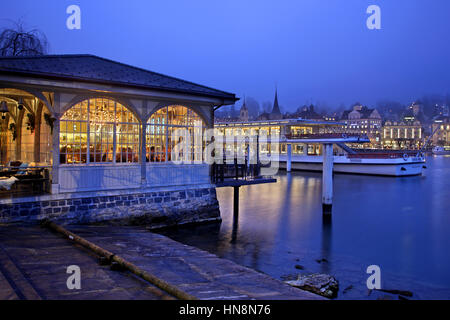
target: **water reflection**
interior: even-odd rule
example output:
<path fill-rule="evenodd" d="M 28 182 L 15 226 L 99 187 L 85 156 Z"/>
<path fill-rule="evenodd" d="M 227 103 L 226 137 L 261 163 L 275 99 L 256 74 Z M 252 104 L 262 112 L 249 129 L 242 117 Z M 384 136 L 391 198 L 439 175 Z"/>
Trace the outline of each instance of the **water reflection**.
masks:
<path fill-rule="evenodd" d="M 322 238 L 322 246 L 321 251 L 323 258 L 322 257 L 320 272 L 326 274 L 330 273 L 332 260 L 331 256 L 332 250 L 332 215 L 323 215 Z"/>
<path fill-rule="evenodd" d="M 168 235 L 177 240 L 209 251 L 238 263 L 264 272 L 278 278 L 288 274 L 321 272 L 335 275 L 341 283 L 341 290 L 351 285 L 353 289 L 346 293 L 340 293 L 339 298 L 367 298 L 366 267 L 373 264 L 381 266 L 383 283 L 387 287 L 413 291 L 416 298 L 450 298 L 450 255 L 446 247 L 450 241 L 450 158 L 438 157 L 429 159 L 425 175 L 420 177 L 398 178 L 345 175 L 335 175 L 333 214 L 329 221 L 323 219 L 321 200 L 321 175 L 317 173 L 295 172 L 289 174 L 281 173 L 276 184 L 257 185 L 241 188 L 239 217 L 233 217 L 233 188 L 218 189 L 218 194 L 223 222 L 219 224 L 167 231 Z M 296 264 L 302 265 L 305 271 L 295 269 Z"/>

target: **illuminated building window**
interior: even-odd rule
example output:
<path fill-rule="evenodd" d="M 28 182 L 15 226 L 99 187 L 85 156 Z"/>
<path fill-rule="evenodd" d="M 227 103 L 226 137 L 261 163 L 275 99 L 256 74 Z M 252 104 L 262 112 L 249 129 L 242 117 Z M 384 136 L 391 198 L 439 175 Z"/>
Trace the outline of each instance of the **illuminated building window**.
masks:
<path fill-rule="evenodd" d="M 147 123 L 146 130 L 146 158 L 147 162 L 164 162 L 171 161 L 172 152 L 177 144 L 183 142 L 189 132 L 190 139 L 188 149 L 179 151 L 188 153 L 176 155 L 182 159 L 193 161 L 202 161 L 205 144 L 203 140 L 204 131 L 206 128 L 205 124 L 199 115 L 189 108 L 183 106 L 175 105 L 173 106 L 163 107 L 153 114 Z M 233 129 L 225 129 L 225 135 L 233 135 Z"/>
<path fill-rule="evenodd" d="M 120 104 L 112 100 L 99 98 L 87 100 L 77 104 L 65 112 L 61 119 L 60 128 L 60 164 L 101 163 L 131 163 L 139 161 L 139 122 L 132 112 Z"/>

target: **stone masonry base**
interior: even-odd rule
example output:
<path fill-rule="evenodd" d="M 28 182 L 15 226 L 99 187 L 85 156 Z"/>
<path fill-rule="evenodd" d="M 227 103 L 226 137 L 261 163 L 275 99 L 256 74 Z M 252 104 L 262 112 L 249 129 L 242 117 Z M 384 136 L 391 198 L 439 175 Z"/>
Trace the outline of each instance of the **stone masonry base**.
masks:
<path fill-rule="evenodd" d="M 97 196 L 77 198 L 75 193 L 70 199 L 42 201 L 4 203 L 0 204 L 0 223 L 12 223 L 16 222 L 37 223 L 42 220 L 49 219 L 61 224 L 101 224 L 132 225 L 146 225 L 151 228 L 164 227 L 192 223 L 220 220 L 219 204 L 217 200 L 215 188 L 197 188 L 199 189 L 176 190 L 157 192 L 136 193 L 124 195 Z"/>

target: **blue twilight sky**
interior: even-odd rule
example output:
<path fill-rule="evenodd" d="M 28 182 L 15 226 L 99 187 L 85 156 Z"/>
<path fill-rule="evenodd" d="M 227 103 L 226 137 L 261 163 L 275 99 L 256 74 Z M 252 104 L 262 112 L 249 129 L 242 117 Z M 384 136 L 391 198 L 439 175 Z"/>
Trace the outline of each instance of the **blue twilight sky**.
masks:
<path fill-rule="evenodd" d="M 450 94 L 450 0 L 258 0 L 169 0 L 165 1 L 145 0 L 97 0 L 93 1 L 59 0 L 17 0 L 0 2 L 0 27 L 10 25 L 10 21 L 23 20 L 28 27 L 37 27 L 46 34 L 51 45 L 49 53 L 90 53 L 235 93 L 240 97 L 244 95 L 253 97 L 260 102 L 273 101 L 274 89 L 278 86 L 280 104 L 287 110 L 293 110 L 306 102 L 323 103 L 333 107 L 358 101 L 371 106 L 381 99 L 392 99 L 407 103 L 427 93 L 438 94 Z M 66 25 L 66 9 L 71 3 L 81 6 L 81 30 L 67 30 Z M 373 4 L 380 5 L 382 30 L 370 30 L 366 27 L 367 7 Z"/>

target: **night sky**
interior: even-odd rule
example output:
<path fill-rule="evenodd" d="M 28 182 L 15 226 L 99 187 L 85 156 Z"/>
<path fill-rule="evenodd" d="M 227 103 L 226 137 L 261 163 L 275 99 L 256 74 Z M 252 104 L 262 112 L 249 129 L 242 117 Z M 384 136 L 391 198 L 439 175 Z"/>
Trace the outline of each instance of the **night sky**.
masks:
<path fill-rule="evenodd" d="M 0 26 L 5 27 L 20 19 L 30 28 L 38 28 L 45 33 L 50 43 L 50 53 L 89 53 L 174 76 L 234 93 L 253 97 L 261 103 L 273 100 L 274 91 L 277 84 L 280 103 L 287 110 L 293 110 L 305 103 L 321 103 L 333 107 L 358 101 L 369 106 L 384 98 L 408 103 L 425 94 L 450 94 L 450 0 L 344 0 L 309 0 L 275 1 L 231 0 L 113 1 L 19 0 L 0 2 Z M 66 7 L 74 3 L 81 7 L 81 30 L 67 30 L 66 25 Z M 382 30 L 370 30 L 366 27 L 367 7 L 373 4 L 380 5 Z"/>

